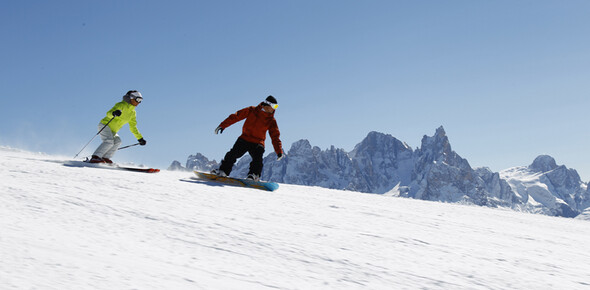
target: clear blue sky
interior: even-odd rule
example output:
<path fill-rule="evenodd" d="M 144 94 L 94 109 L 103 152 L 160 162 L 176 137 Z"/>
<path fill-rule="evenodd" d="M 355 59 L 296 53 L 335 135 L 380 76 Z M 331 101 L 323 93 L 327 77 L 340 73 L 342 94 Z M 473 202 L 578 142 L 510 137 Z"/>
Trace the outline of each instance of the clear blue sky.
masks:
<path fill-rule="evenodd" d="M 213 129 L 232 112 L 257 103 L 272 93 L 281 105 L 276 114 L 286 151 L 296 140 L 305 139 L 325 150 L 331 145 L 350 151 L 371 131 L 385 132 L 417 148 L 423 135 L 433 135 L 436 128 L 443 124 L 455 151 L 468 160 L 473 167 L 487 166 L 495 171 L 531 163 L 538 154 L 551 154 L 559 163 L 577 169 L 585 181 L 590 180 L 589 80 L 590 76 L 590 1 L 468 1 L 275 1 L 25 1 L 9 0 L 0 2 L 0 106 L 2 114 L 0 145 L 73 157 L 96 133 L 97 123 L 128 89 L 137 89 L 146 97 L 138 109 L 138 127 L 149 144 L 120 151 L 114 161 L 132 161 L 166 168 L 174 159 L 184 163 L 188 155 L 199 152 L 219 161 L 241 132 L 241 123 L 227 129 L 222 135 L 214 135 Z M 136 142 L 126 126 L 120 132 L 124 145 Z M 96 139 L 83 153 L 90 154 L 100 143 Z M 267 139 L 267 153 L 273 150 Z"/>

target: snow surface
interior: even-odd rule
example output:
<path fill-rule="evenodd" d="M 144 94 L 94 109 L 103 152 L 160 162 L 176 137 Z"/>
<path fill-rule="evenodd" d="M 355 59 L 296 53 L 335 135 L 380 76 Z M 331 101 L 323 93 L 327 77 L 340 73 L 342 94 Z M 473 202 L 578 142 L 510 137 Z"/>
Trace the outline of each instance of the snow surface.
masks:
<path fill-rule="evenodd" d="M 193 181 L 190 173 L 165 171 L 149 174 L 97 168 L 77 168 L 62 165 L 68 158 L 20 151 L 3 147 L 0 151 L 0 289 L 362 289 L 590 289 L 590 251 L 590 221 L 550 217 L 482 207 L 449 204 L 283 184 L 276 193 Z"/>

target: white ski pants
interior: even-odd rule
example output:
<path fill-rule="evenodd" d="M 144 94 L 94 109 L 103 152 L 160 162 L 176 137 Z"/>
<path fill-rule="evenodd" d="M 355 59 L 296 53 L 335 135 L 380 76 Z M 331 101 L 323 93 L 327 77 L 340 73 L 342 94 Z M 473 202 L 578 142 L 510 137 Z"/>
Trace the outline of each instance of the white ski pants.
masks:
<path fill-rule="evenodd" d="M 118 149 L 121 143 L 121 139 L 117 133 L 113 134 L 110 128 L 99 122 L 98 128 L 99 132 L 104 126 L 104 129 L 100 133 L 100 137 L 102 140 L 102 144 L 97 148 L 93 154 L 99 157 L 103 158 L 107 158 L 111 159 L 112 157 Z"/>

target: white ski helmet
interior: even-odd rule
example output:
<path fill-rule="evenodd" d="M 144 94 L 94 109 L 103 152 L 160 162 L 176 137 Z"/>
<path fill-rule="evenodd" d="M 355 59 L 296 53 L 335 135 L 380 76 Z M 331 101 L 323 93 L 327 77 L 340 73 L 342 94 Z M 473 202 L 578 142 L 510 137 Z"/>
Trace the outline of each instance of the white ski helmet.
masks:
<path fill-rule="evenodd" d="M 124 101 L 130 103 L 131 99 L 133 99 L 140 103 L 143 99 L 143 98 L 140 92 L 136 90 L 131 90 L 127 92 L 123 98 Z"/>

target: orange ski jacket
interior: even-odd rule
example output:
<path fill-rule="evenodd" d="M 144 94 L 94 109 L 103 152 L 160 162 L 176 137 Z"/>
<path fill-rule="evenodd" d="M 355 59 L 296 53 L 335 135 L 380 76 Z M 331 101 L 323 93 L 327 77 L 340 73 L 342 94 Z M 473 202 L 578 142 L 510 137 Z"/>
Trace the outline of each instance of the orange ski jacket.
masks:
<path fill-rule="evenodd" d="M 274 113 L 267 113 L 262 108 L 262 103 L 255 107 L 253 106 L 242 109 L 233 114 L 229 115 L 219 126 L 225 129 L 226 128 L 242 120 L 246 119 L 242 129 L 242 134 L 240 138 L 248 142 L 260 144 L 264 146 L 265 145 L 266 133 L 268 130 L 274 149 L 274 150 L 277 155 L 282 154 L 282 143 L 280 139 L 280 132 L 275 118 L 274 117 Z"/>

